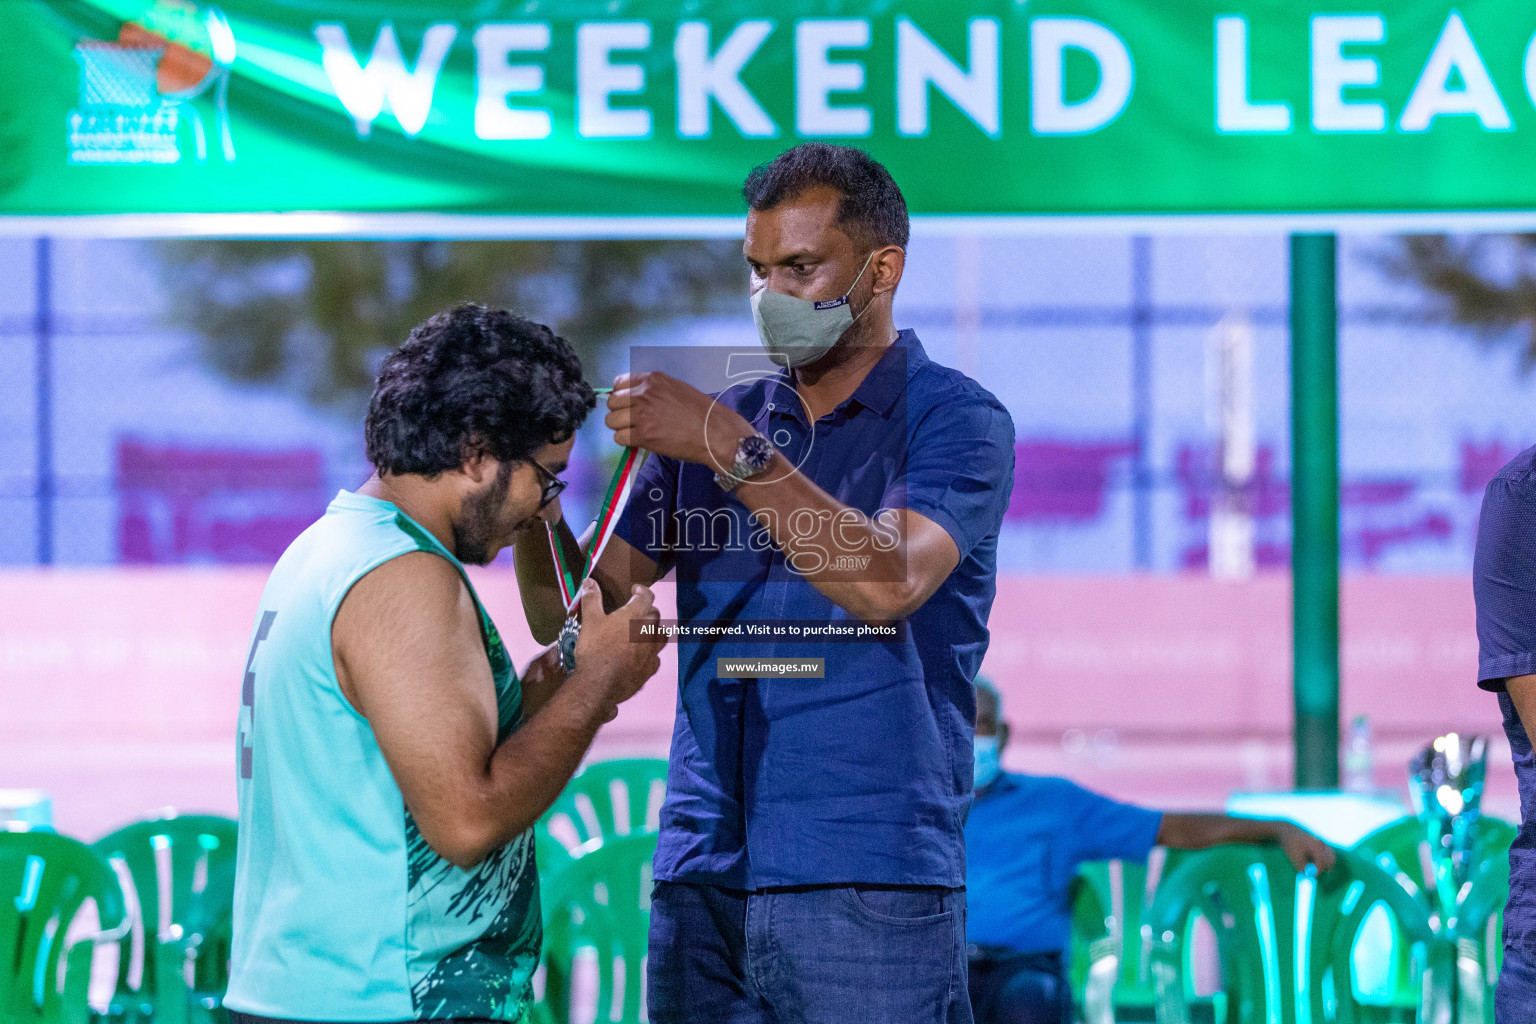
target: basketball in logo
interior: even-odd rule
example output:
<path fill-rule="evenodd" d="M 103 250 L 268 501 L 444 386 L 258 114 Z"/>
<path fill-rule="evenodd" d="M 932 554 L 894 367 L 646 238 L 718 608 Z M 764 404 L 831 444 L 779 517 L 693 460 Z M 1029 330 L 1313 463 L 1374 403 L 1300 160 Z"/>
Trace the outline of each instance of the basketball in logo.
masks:
<path fill-rule="evenodd" d="M 228 112 L 228 83 L 235 57 L 235 39 L 228 20 L 218 8 L 177 0 L 154 0 L 133 18 L 121 21 L 114 39 L 80 37 L 73 52 L 79 69 L 79 106 L 68 115 L 69 161 L 78 164 L 175 164 L 189 154 L 198 162 L 207 160 L 212 134 L 226 163 L 236 159 Z"/>

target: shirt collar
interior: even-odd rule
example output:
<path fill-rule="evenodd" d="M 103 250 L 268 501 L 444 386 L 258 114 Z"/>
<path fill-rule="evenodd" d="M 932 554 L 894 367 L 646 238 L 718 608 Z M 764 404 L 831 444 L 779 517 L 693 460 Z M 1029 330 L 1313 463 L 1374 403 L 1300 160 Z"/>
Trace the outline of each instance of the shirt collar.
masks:
<path fill-rule="evenodd" d="M 859 402 L 862 406 L 883 415 L 888 412 L 906 389 L 908 382 L 927 357 L 922 345 L 911 329 L 901 330 L 852 395 L 850 400 Z"/>
<path fill-rule="evenodd" d="M 889 412 L 921 365 L 929 361 L 921 342 L 910 328 L 898 332 L 896 339 L 890 344 L 844 404 L 854 402 L 883 416 Z M 800 401 L 792 396 L 792 385 L 788 370 L 782 370 L 779 375 L 767 381 L 767 400 L 773 402 L 775 413 L 799 417 L 796 411 L 801 410 Z M 789 392 L 781 402 L 778 397 L 781 390 Z"/>

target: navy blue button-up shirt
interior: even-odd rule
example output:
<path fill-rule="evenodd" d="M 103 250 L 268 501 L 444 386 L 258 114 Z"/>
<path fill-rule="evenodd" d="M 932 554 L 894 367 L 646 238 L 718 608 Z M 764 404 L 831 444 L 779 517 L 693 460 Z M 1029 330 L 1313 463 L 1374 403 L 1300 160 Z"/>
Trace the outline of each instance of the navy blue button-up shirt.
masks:
<path fill-rule="evenodd" d="M 1521 453 L 1497 473 L 1484 492 L 1474 559 L 1474 589 L 1479 650 L 1479 686 L 1497 692 L 1505 731 L 1511 746 L 1523 820 L 1510 852 L 1510 894 L 1505 913 L 1505 942 L 1522 952 L 1527 962 L 1536 957 L 1536 751 L 1503 682 L 1510 677 L 1536 674 L 1536 446 Z"/>
<path fill-rule="evenodd" d="M 961 553 L 958 567 L 908 620 L 904 636 L 876 642 L 765 642 L 727 638 L 680 641 L 678 707 L 654 878 L 744 888 L 844 882 L 962 886 L 965 878 L 963 827 L 972 791 L 973 682 L 988 643 L 987 620 L 995 592 L 996 544 L 1013 481 L 1014 435 L 1011 417 L 997 399 L 964 374 L 930 361 L 913 332 L 903 331 L 846 402 L 811 424 L 784 373 L 724 391 L 719 399 L 743 415 L 807 476 L 843 504 L 872 516 L 882 509 L 908 508 L 940 524 Z M 616 533 L 676 576 L 679 621 L 802 620 L 858 623 L 791 568 L 775 545 L 749 541 L 756 526 L 740 501 L 713 482 L 713 468 L 654 456 L 645 465 Z M 717 657 L 824 657 L 825 678 L 717 678 Z"/>

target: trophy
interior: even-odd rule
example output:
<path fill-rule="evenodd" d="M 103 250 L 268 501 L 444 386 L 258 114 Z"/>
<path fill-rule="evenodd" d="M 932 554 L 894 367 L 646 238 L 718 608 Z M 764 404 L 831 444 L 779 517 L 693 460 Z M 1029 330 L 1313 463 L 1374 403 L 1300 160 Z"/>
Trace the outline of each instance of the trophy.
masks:
<path fill-rule="evenodd" d="M 1436 891 L 1442 912 L 1448 917 L 1453 916 L 1461 887 L 1467 882 L 1477 862 L 1475 829 L 1478 821 L 1486 771 L 1486 737 L 1451 733 L 1436 738 L 1409 759 L 1410 795 L 1429 844 Z"/>

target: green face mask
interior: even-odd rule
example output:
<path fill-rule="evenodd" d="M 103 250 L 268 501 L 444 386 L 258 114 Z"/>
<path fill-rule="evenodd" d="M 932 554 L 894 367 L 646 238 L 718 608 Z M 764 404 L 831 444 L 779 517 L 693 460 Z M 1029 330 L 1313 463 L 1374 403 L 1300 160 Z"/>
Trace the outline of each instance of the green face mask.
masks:
<path fill-rule="evenodd" d="M 849 297 L 874 256 L 872 252 L 846 293 L 840 297 L 821 301 L 806 300 L 764 288 L 751 295 L 751 307 L 762 345 L 774 361 L 789 368 L 801 367 L 814 362 L 831 350 L 857 317 L 852 314 Z"/>

